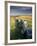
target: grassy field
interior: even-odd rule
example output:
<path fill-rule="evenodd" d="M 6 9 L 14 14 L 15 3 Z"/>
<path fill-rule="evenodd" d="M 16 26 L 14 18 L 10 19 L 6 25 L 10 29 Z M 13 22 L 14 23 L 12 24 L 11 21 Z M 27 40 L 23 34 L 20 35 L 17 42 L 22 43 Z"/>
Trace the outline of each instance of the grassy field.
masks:
<path fill-rule="evenodd" d="M 23 16 L 10 16 L 10 28 L 13 32 L 15 28 L 15 19 L 19 19 L 26 20 L 28 23 L 28 27 L 32 27 L 32 16 L 30 15 L 27 15 Z"/>
<path fill-rule="evenodd" d="M 28 31 L 32 32 L 32 30 L 31 26 L 32 28 L 32 16 L 30 15 L 21 16 L 17 15 L 19 16 L 10 16 L 10 40 L 17 39 L 31 39 L 32 38 L 32 34 L 31 32 L 31 36 L 29 33 L 30 36 L 26 35 L 28 34 L 27 30 Z M 17 27 L 15 27 L 15 20 L 18 19 L 24 20 L 28 22 L 28 28 L 30 29 L 26 29 L 23 35 L 22 33 L 20 32 L 24 29 L 18 28 L 18 26 L 16 22 Z"/>

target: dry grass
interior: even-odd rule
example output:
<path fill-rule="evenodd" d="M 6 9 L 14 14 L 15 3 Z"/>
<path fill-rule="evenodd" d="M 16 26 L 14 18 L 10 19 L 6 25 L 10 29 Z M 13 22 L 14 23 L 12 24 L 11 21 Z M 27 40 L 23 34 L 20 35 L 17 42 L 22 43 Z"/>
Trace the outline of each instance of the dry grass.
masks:
<path fill-rule="evenodd" d="M 13 31 L 15 27 L 15 19 L 20 19 L 28 21 L 28 25 L 30 26 L 27 27 L 32 27 L 32 17 L 33 16 L 29 15 L 22 16 L 24 15 L 20 16 L 10 16 L 10 26 Z"/>

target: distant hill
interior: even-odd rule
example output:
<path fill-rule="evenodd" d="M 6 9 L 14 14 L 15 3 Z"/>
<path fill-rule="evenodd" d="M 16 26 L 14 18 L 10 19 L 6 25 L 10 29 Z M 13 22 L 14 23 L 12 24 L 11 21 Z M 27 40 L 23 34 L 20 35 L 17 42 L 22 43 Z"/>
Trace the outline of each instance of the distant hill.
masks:
<path fill-rule="evenodd" d="M 16 16 L 10 16 L 17 19 L 22 19 L 25 20 L 23 19 L 28 20 L 32 20 L 32 15 L 20 15 Z"/>

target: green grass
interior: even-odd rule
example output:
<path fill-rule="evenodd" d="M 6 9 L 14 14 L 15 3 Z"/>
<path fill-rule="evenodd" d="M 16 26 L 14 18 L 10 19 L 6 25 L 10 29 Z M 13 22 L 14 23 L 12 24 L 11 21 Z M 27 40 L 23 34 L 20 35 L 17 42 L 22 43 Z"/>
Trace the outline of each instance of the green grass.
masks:
<path fill-rule="evenodd" d="M 23 39 L 23 34 L 22 36 L 20 33 L 19 35 L 20 32 L 19 30 L 19 32 L 18 34 L 18 32 L 18 31 L 15 31 L 15 19 L 19 19 L 26 20 L 28 23 L 28 27 L 31 28 L 32 26 L 32 16 L 27 16 L 29 15 L 25 16 L 10 16 L 10 30 L 11 34 L 10 35 L 10 39 L 15 39 L 19 38 L 19 36 L 20 35 L 20 37 L 22 37 Z"/>

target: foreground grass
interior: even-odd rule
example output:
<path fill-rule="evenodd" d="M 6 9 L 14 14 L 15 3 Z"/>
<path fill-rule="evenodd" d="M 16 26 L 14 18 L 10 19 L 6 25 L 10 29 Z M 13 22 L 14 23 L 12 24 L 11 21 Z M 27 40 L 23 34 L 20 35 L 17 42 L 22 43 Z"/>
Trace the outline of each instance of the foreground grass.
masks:
<path fill-rule="evenodd" d="M 10 39 L 14 39 L 21 38 L 22 36 L 23 40 L 25 38 L 22 34 L 21 35 L 19 30 L 19 34 L 17 30 L 15 33 L 15 27 L 16 29 L 15 24 L 15 20 L 18 19 L 26 20 L 28 23 L 28 28 L 31 28 L 32 27 L 32 16 L 31 15 L 29 16 L 10 16 Z M 27 37 L 32 38 L 32 36 L 29 37 L 30 36 L 25 36 Z M 33 29 L 31 29 L 31 30 L 32 30 Z M 26 31 L 27 31 L 27 30 L 26 29 Z M 26 34 L 25 33 L 25 35 L 26 35 Z"/>

